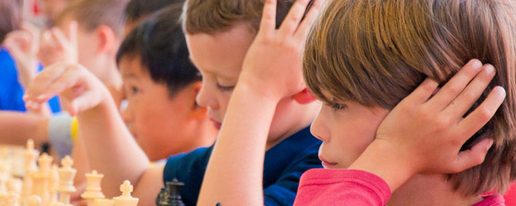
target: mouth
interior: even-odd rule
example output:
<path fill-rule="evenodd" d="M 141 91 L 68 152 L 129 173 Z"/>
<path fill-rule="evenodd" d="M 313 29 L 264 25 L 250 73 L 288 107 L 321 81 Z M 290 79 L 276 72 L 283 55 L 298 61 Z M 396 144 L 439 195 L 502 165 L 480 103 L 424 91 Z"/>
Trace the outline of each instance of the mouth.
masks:
<path fill-rule="evenodd" d="M 336 168 L 338 167 L 338 163 L 332 162 L 330 162 L 326 160 L 321 156 L 319 156 L 319 158 L 321 161 L 322 166 L 327 169 L 330 168 Z"/>
<path fill-rule="evenodd" d="M 220 130 L 222 123 L 219 122 L 213 119 L 209 119 L 214 123 L 215 128 L 218 130 Z"/>

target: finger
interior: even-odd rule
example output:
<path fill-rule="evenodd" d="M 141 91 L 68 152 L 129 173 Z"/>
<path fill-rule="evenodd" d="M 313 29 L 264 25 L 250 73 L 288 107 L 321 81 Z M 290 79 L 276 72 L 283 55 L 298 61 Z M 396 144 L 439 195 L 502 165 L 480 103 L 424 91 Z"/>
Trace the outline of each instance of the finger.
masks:
<path fill-rule="evenodd" d="M 459 96 L 447 107 L 443 111 L 448 114 L 452 114 L 458 118 L 462 118 L 483 93 L 495 75 L 495 68 L 491 65 L 485 65 L 483 69 L 480 74 L 476 76 L 473 80 Z"/>
<path fill-rule="evenodd" d="M 505 90 L 501 87 L 495 87 L 486 98 L 479 107 L 478 107 L 461 121 L 458 123 L 460 133 L 463 138 L 461 139 L 468 139 L 472 136 L 479 130 L 493 117 L 497 110 L 503 102 L 505 98 L 506 94 Z"/>
<path fill-rule="evenodd" d="M 77 48 L 78 40 L 77 34 L 78 28 L 78 23 L 76 21 L 72 21 L 69 26 L 68 31 L 68 39 L 70 43 L 74 50 L 74 52 Z"/>
<path fill-rule="evenodd" d="M 311 0 L 296 0 L 294 4 L 292 6 L 289 12 L 285 18 L 278 32 L 283 36 L 290 36 L 294 34 L 297 29 L 300 25 L 301 20 L 302 20 L 308 4 Z"/>
<path fill-rule="evenodd" d="M 26 31 L 31 35 L 33 40 L 35 41 L 39 41 L 40 35 L 40 29 L 34 25 L 28 22 L 24 22 L 21 24 L 21 28 Z"/>
<path fill-rule="evenodd" d="M 307 37 L 311 27 L 312 26 L 319 15 L 320 11 L 325 0 L 314 0 L 314 2 L 311 7 L 309 11 L 301 23 L 296 32 L 296 37 L 302 41 L 305 41 Z"/>
<path fill-rule="evenodd" d="M 71 67 L 75 67 L 75 65 L 67 65 L 65 71 L 62 75 L 61 75 L 54 81 L 46 87 L 36 99 L 37 102 L 45 102 L 47 101 L 54 96 L 58 95 L 64 92 L 65 90 L 70 89 L 75 86 L 79 82 L 79 78 L 81 77 L 80 73 L 75 71 L 76 70 Z"/>
<path fill-rule="evenodd" d="M 438 86 L 438 83 L 434 80 L 430 78 L 427 78 L 410 94 L 401 101 L 404 102 L 410 102 L 414 104 L 422 104 L 427 101 L 436 90 Z"/>
<path fill-rule="evenodd" d="M 276 23 L 277 0 L 266 0 L 264 4 L 264 6 L 262 16 L 262 20 L 261 20 L 259 32 L 267 35 L 271 35 L 275 31 Z"/>
<path fill-rule="evenodd" d="M 51 33 L 53 38 L 56 40 L 60 48 L 62 48 L 64 51 L 69 46 L 70 42 L 67 36 L 65 36 L 61 30 L 57 28 L 53 28 Z"/>
<path fill-rule="evenodd" d="M 77 115 L 77 114 L 90 109 L 94 107 L 99 104 L 98 100 L 103 98 L 101 98 L 97 97 L 98 93 L 93 92 L 90 90 L 91 91 L 86 91 L 80 94 L 77 98 L 73 99 L 70 103 L 69 113 L 73 116 Z"/>
<path fill-rule="evenodd" d="M 39 96 L 42 95 L 47 88 L 49 86 L 54 82 L 65 72 L 67 65 L 68 64 L 61 63 L 57 63 L 59 64 L 52 65 L 48 67 L 47 67 L 30 82 L 28 88 L 27 86 L 25 97 L 24 95 L 24 100 L 27 101 L 32 101 L 36 102 Z"/>
<path fill-rule="evenodd" d="M 456 159 L 450 166 L 451 167 L 449 171 L 447 172 L 452 173 L 457 173 L 470 168 L 476 166 L 480 164 L 484 161 L 486 155 L 489 149 L 493 144 L 493 140 L 491 139 L 483 139 L 483 140 L 473 146 L 471 149 L 463 151 L 459 153 Z"/>
<path fill-rule="evenodd" d="M 469 62 L 453 77 L 441 88 L 439 92 L 428 101 L 428 104 L 432 107 L 440 111 L 450 104 L 464 89 L 468 84 L 482 69 L 482 63 L 478 60 L 474 59 Z"/>

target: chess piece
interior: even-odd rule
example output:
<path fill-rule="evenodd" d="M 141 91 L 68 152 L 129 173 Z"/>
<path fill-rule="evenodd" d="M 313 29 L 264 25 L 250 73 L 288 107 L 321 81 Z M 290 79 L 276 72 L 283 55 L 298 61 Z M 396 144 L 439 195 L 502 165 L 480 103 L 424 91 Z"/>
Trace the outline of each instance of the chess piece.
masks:
<path fill-rule="evenodd" d="M 6 206 L 18 206 L 19 195 L 17 195 L 17 194 L 13 192 L 9 192 L 8 194 Z"/>
<path fill-rule="evenodd" d="M 85 175 L 87 179 L 87 185 L 86 190 L 81 196 L 82 198 L 87 199 L 87 206 L 94 206 L 95 204 L 95 199 L 101 199 L 105 197 L 101 190 L 101 181 L 104 175 L 100 174 L 95 170 L 93 170 L 92 173 L 88 174 Z"/>
<path fill-rule="evenodd" d="M 21 179 L 17 178 L 11 178 L 7 181 L 6 185 L 8 193 L 9 192 L 13 192 L 17 194 L 21 194 L 22 188 L 23 183 Z"/>
<path fill-rule="evenodd" d="M 95 199 L 94 202 L 94 206 L 114 206 L 114 200 L 104 199 Z"/>
<path fill-rule="evenodd" d="M 138 202 L 139 199 L 131 196 L 131 192 L 133 192 L 133 187 L 127 179 L 122 185 L 121 184 L 120 190 L 122 193 L 122 195 L 118 197 L 113 198 L 114 202 L 114 206 L 137 206 Z"/>
<path fill-rule="evenodd" d="M 22 205 L 26 205 L 32 189 L 32 176 L 31 178 L 32 173 L 36 170 L 36 159 L 38 155 L 38 153 L 34 148 L 34 142 L 31 138 L 27 142 L 26 149 L 24 153 L 24 172 L 22 189 L 20 201 Z"/>
<path fill-rule="evenodd" d="M 182 202 L 180 193 L 181 189 L 184 185 L 184 183 L 180 182 L 176 179 L 175 179 L 171 182 L 167 182 L 166 185 L 166 194 L 164 198 L 166 200 L 159 206 L 183 206 L 186 205 Z"/>
<path fill-rule="evenodd" d="M 51 165 L 53 160 L 54 159 L 47 154 L 45 152 L 38 160 L 39 170 L 32 173 L 33 186 L 32 187 L 32 194 L 35 195 L 39 196 L 42 200 L 42 204 L 45 205 L 49 205 L 50 203 L 50 196 L 49 183 L 51 176 Z"/>
<path fill-rule="evenodd" d="M 58 166 L 55 164 L 53 164 L 51 170 L 50 178 L 49 183 L 50 199 L 49 203 L 52 204 L 58 202 L 58 191 L 57 191 L 59 187 L 59 179 Z"/>
<path fill-rule="evenodd" d="M 33 195 L 29 197 L 28 201 L 27 206 L 43 206 L 42 201 L 40 197 L 36 195 Z"/>
<path fill-rule="evenodd" d="M 10 162 L 8 161 L 0 161 L 0 192 L 7 192 L 7 182 L 9 179 L 11 175 L 11 171 Z"/>
<path fill-rule="evenodd" d="M 61 162 L 62 166 L 58 171 L 59 175 L 59 185 L 58 189 L 59 193 L 59 202 L 63 203 L 66 206 L 70 206 L 70 197 L 73 192 L 76 192 L 76 188 L 74 187 L 73 182 L 76 173 L 76 169 L 72 168 L 73 162 L 69 155 L 64 157 Z"/>

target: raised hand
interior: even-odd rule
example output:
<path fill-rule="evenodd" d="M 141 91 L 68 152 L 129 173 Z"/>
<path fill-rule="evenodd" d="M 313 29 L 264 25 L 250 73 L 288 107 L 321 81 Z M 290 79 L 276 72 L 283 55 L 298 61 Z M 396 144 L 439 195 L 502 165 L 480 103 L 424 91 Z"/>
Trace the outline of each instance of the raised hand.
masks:
<path fill-rule="evenodd" d="M 68 108 L 62 108 L 67 109 L 72 116 L 85 111 L 91 109 L 105 101 L 111 99 L 109 92 L 105 86 L 90 72 L 85 68 L 80 65 L 66 62 L 62 62 L 50 66 L 44 69 L 29 85 L 26 91 L 24 98 L 26 102 L 26 107 L 31 110 L 35 111 L 39 110 L 41 105 L 55 95 L 59 95 L 64 101 L 69 102 Z"/>
<path fill-rule="evenodd" d="M 264 95 L 270 95 L 274 98 L 279 99 L 296 94 L 306 88 L 302 75 L 302 56 L 305 43 L 307 36 L 312 25 L 318 15 L 324 0 L 315 0 L 305 17 L 305 12 L 310 0 L 299 0 L 295 2 L 279 29 L 276 29 L 276 0 L 266 0 L 264 7 L 262 19 L 257 36 L 248 51 L 244 62 L 243 69 L 240 75 L 239 82 L 244 82 L 255 88 L 259 88 L 260 91 L 264 91 Z"/>
<path fill-rule="evenodd" d="M 8 34 L 5 41 L 5 45 L 15 60 L 18 72 L 18 76 L 20 84 L 24 87 L 26 87 L 30 81 L 34 78 L 37 72 L 38 68 L 38 64 L 37 53 L 39 49 L 40 31 L 37 27 L 27 22 L 23 22 L 20 30 L 14 31 Z"/>
<path fill-rule="evenodd" d="M 430 79 L 425 80 L 415 91 L 404 99 L 390 112 L 377 130 L 377 137 L 356 162 L 350 168 L 367 170 L 385 179 L 393 191 L 411 176 L 418 173 L 435 173 L 442 174 L 459 172 L 482 163 L 493 141 L 487 137 L 468 150 L 460 152 L 461 146 L 490 120 L 505 98 L 505 90 L 500 87 L 494 88 L 483 102 L 472 112 L 465 117 L 463 117 L 484 91 L 495 75 L 495 71 L 492 65 L 483 65 L 477 60 L 472 60 L 447 83 L 441 89 L 435 93 L 438 83 Z"/>
<path fill-rule="evenodd" d="M 71 22 L 68 27 L 66 34 L 61 30 L 59 28 L 55 27 L 43 32 L 40 45 L 40 49 L 37 55 L 43 66 L 47 67 L 48 66 L 58 62 L 78 63 L 77 32 L 78 27 L 76 22 Z"/>

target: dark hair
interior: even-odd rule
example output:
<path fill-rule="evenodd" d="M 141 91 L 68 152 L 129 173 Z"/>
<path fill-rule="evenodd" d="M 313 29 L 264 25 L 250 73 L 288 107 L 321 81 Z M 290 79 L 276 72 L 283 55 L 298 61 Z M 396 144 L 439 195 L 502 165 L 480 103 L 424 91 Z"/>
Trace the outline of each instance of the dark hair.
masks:
<path fill-rule="evenodd" d="M 121 43 L 116 59 L 118 64 L 123 57 L 132 55 L 139 56 L 144 69 L 148 70 L 152 79 L 156 82 L 166 84 L 171 98 L 179 91 L 194 82 L 201 81 L 200 73 L 190 61 L 185 38 L 179 21 L 182 9 L 182 4 L 177 3 L 166 8 L 151 16 L 127 35 L 126 39 Z"/>
<path fill-rule="evenodd" d="M 2 43 L 8 33 L 17 29 L 19 27 L 22 17 L 21 13 L 22 14 L 21 10 L 22 6 L 22 0 L 0 0 L 0 43 Z"/>
<path fill-rule="evenodd" d="M 127 3 L 127 0 L 74 0 L 69 3 L 65 8 L 58 16 L 55 21 L 56 25 L 60 23 L 67 17 L 71 17 L 90 31 L 94 30 L 102 25 L 107 25 L 118 35 L 122 35 L 125 22 L 124 9 Z"/>
<path fill-rule="evenodd" d="M 127 21 L 130 22 L 134 22 L 139 20 L 153 13 L 170 5 L 175 4 L 183 3 L 186 1 L 184 0 L 131 0 L 127 5 L 125 9 L 125 13 Z"/>

